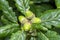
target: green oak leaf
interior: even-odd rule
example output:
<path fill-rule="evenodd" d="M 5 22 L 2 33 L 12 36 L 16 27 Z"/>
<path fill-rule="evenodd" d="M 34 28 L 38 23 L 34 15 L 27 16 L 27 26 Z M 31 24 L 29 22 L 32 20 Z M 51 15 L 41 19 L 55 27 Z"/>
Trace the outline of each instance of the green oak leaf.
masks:
<path fill-rule="evenodd" d="M 10 40 L 26 40 L 26 33 L 23 31 L 17 31 L 17 32 L 12 34 Z"/>
<path fill-rule="evenodd" d="M 49 38 L 49 40 L 60 40 L 60 36 L 57 32 L 53 31 L 48 31 L 44 34 L 48 37 L 46 38 Z"/>
<path fill-rule="evenodd" d="M 12 22 L 16 23 L 17 22 L 17 18 L 15 14 L 15 11 L 14 13 L 11 7 L 9 7 L 8 1 L 4 0 L 0 0 L 0 5 L 1 9 L 3 12 L 3 13 L 7 19 L 11 21 Z"/>
<path fill-rule="evenodd" d="M 46 27 L 49 28 L 51 28 L 53 26 L 57 28 L 60 28 L 60 9 L 56 9 L 52 10 L 49 10 L 45 12 L 44 13 L 40 18 L 41 20 L 41 24 Z"/>
<path fill-rule="evenodd" d="M 48 40 L 50 39 L 46 37 L 42 32 L 38 32 L 37 35 L 37 40 Z"/>
<path fill-rule="evenodd" d="M 45 34 L 41 32 L 38 32 L 37 34 L 38 36 L 37 35 L 37 40 L 60 40 L 60 35 L 56 34 L 58 33 L 54 31 L 47 31 Z"/>
<path fill-rule="evenodd" d="M 31 0 L 14 0 L 15 2 L 15 4 L 18 10 L 24 14 L 25 14 L 26 10 L 29 10 L 30 6 L 29 8 L 29 1 Z"/>
<path fill-rule="evenodd" d="M 12 24 L 5 25 L 1 27 L 0 28 L 0 38 L 8 36 L 15 32 L 19 30 L 19 25 L 17 24 L 12 23 Z"/>

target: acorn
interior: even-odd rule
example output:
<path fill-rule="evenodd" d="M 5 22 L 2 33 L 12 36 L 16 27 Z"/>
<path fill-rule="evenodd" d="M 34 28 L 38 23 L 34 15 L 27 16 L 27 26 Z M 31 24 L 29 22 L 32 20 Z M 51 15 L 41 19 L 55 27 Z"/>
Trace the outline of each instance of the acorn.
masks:
<path fill-rule="evenodd" d="M 32 18 L 31 22 L 34 23 L 41 23 L 41 19 L 37 17 L 33 17 L 35 18 Z"/>
<path fill-rule="evenodd" d="M 31 27 L 31 23 L 29 22 L 28 22 L 23 25 L 23 29 L 26 31 L 29 31 Z"/>
<path fill-rule="evenodd" d="M 23 16 L 19 16 L 19 22 L 21 22 L 23 24 L 29 21 Z"/>
<path fill-rule="evenodd" d="M 27 10 L 25 14 L 26 18 L 31 19 L 36 16 L 32 13 L 34 12 L 32 12 L 28 10 L 28 12 Z"/>

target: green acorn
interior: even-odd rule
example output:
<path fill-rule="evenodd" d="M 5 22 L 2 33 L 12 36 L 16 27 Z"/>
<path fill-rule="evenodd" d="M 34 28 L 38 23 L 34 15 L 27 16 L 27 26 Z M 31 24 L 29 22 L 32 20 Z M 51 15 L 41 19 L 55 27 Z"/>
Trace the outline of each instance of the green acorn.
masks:
<path fill-rule="evenodd" d="M 33 23 L 41 23 L 41 19 L 36 17 L 35 17 L 30 21 Z"/>
<path fill-rule="evenodd" d="M 29 21 L 23 16 L 19 16 L 19 21 L 23 24 Z"/>
<path fill-rule="evenodd" d="M 31 23 L 29 22 L 28 22 L 24 24 L 22 29 L 26 31 L 29 31 L 31 27 Z"/>
<path fill-rule="evenodd" d="M 26 18 L 31 19 L 36 16 L 33 14 L 34 13 L 28 10 L 27 12 L 26 10 L 26 15 L 25 13 Z"/>

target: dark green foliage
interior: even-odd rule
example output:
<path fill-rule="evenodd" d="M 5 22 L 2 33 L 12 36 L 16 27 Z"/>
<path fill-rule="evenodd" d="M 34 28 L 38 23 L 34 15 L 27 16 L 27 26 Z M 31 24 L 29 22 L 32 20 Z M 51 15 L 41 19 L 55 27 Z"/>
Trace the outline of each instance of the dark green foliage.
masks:
<path fill-rule="evenodd" d="M 31 6 L 31 10 L 34 12 L 37 17 L 40 17 L 43 13 L 44 11 L 53 9 L 53 6 L 48 3 L 49 4 L 45 4 L 35 5 L 29 5 Z"/>
<path fill-rule="evenodd" d="M 7 19 L 3 14 L 1 17 L 1 22 L 4 24 L 10 24 L 12 23 L 8 20 Z"/>
<path fill-rule="evenodd" d="M 45 2 L 49 2 L 51 0 L 30 0 L 34 3 L 40 3 Z"/>
<path fill-rule="evenodd" d="M 54 27 L 60 28 L 60 9 L 57 9 L 53 10 L 49 10 L 43 13 L 45 14 L 40 17 L 42 21 L 42 25 L 46 26 L 47 27 L 56 26 Z"/>
<path fill-rule="evenodd" d="M 0 0 L 0 40 L 60 40 L 60 30 L 59 32 L 60 28 L 60 0 Z M 24 28 L 28 29 L 28 25 L 27 27 L 23 27 L 24 24 L 21 24 L 19 21 L 18 17 L 19 15 L 23 15 L 28 21 L 28 24 L 30 21 L 31 25 L 31 26 L 30 30 L 26 31 L 22 28 Z M 35 14 L 35 17 L 37 17 L 42 21 L 38 23 L 33 23 L 32 24 L 31 19 L 27 19 L 27 18 L 25 14 L 27 10 L 28 12 L 28 10 L 34 13 L 32 14 Z M 23 20 L 24 22 L 26 21 L 24 20 Z M 32 19 L 34 18 L 33 16 Z"/>
<path fill-rule="evenodd" d="M 9 19 L 11 21 L 16 23 L 17 21 L 17 17 L 15 15 L 15 11 L 14 13 L 11 7 L 10 8 L 8 2 L 5 0 L 0 0 L 0 4 L 1 10 L 5 13 L 3 13 L 7 19 Z"/>
<path fill-rule="evenodd" d="M 45 34 L 41 32 L 38 32 L 38 40 L 60 40 L 60 34 L 59 36 L 56 32 L 52 31 L 47 31 Z"/>
<path fill-rule="evenodd" d="M 18 24 L 8 24 L 8 25 L 0 27 L 0 38 L 3 37 L 7 36 L 14 32 L 15 32 L 19 29 Z"/>
<path fill-rule="evenodd" d="M 30 6 L 29 8 L 29 0 L 14 0 L 15 2 L 15 4 L 18 10 L 23 13 L 25 14 L 26 10 L 29 10 Z"/>

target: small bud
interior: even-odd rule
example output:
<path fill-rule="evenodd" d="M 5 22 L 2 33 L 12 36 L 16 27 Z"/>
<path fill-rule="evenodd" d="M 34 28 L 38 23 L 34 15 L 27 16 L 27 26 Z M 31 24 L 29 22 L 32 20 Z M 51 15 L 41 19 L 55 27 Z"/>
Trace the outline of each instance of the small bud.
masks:
<path fill-rule="evenodd" d="M 26 18 L 31 19 L 36 16 L 32 13 L 32 12 L 28 10 L 27 12 L 26 10 L 26 15 L 25 13 Z"/>
<path fill-rule="evenodd" d="M 23 27 L 25 31 L 26 31 L 30 30 L 31 26 L 31 24 L 32 23 L 28 22 L 24 24 Z"/>
<path fill-rule="evenodd" d="M 35 17 L 30 21 L 33 23 L 41 23 L 41 19 L 36 17 Z"/>
<path fill-rule="evenodd" d="M 29 21 L 23 16 L 19 16 L 19 21 L 23 24 Z"/>
<path fill-rule="evenodd" d="M 48 29 L 46 27 L 42 27 L 41 30 L 47 31 Z"/>

